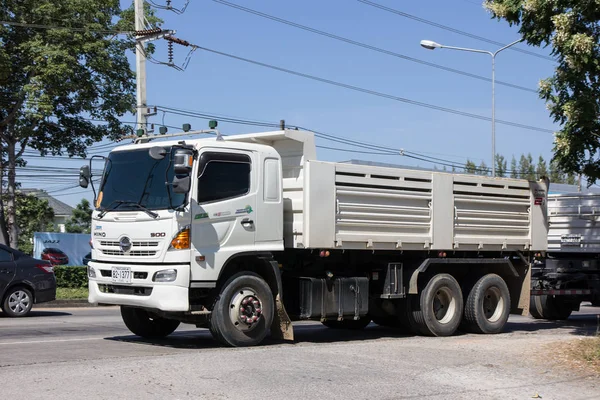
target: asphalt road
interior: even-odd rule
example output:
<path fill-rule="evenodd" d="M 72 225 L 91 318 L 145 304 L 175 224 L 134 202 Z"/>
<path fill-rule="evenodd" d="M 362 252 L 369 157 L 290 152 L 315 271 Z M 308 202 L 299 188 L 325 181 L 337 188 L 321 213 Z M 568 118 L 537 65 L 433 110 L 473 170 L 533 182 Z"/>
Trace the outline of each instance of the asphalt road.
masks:
<path fill-rule="evenodd" d="M 544 399 L 600 399 L 600 378 L 583 371 L 572 371 L 554 364 L 550 344 L 592 334 L 597 330 L 600 308 L 585 307 L 564 323 L 539 322 L 526 317 L 512 316 L 504 334 L 490 336 L 466 334 L 445 338 L 432 338 L 409 336 L 372 324 L 362 332 L 343 332 L 330 330 L 317 323 L 295 323 L 296 342 L 292 343 L 268 342 L 262 347 L 235 349 L 220 347 L 205 329 L 182 326 L 167 340 L 149 342 L 131 335 L 121 321 L 118 309 L 112 308 L 41 309 L 28 318 L 10 319 L 0 315 L 0 398 L 51 399 L 305 399 L 401 399 L 416 398 L 439 399 L 527 399 L 539 396 Z"/>

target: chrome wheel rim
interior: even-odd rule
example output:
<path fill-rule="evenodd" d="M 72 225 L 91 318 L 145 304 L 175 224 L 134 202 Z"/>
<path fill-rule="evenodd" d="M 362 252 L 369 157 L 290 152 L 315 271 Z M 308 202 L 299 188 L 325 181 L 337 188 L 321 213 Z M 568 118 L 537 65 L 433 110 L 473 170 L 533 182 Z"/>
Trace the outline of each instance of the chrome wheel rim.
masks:
<path fill-rule="evenodd" d="M 230 311 L 229 313 L 230 319 L 235 328 L 241 331 L 249 331 L 255 328 L 261 319 L 263 314 L 262 307 L 262 303 L 256 292 L 249 288 L 245 288 L 237 291 L 230 303 Z"/>
<path fill-rule="evenodd" d="M 437 290 L 433 302 L 433 313 L 437 321 L 442 324 L 446 324 L 452 321 L 456 310 L 456 301 L 455 297 L 450 289 L 446 287 L 442 287 Z"/>
<path fill-rule="evenodd" d="M 16 314 L 23 314 L 28 311 L 31 303 L 31 300 L 27 292 L 21 290 L 17 290 L 10 295 L 8 299 L 8 305 L 10 310 Z"/>
<path fill-rule="evenodd" d="M 501 317 L 503 313 L 505 305 L 504 303 L 504 299 L 501 295 L 500 289 L 494 286 L 489 288 L 484 292 L 483 303 L 483 312 L 487 320 L 491 322 L 497 322 Z"/>

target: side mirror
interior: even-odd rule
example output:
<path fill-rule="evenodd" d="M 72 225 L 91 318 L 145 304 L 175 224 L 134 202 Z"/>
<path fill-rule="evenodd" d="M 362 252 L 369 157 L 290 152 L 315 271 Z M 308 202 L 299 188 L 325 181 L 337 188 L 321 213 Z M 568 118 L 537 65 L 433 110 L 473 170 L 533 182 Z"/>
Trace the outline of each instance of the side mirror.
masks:
<path fill-rule="evenodd" d="M 79 183 L 80 187 L 85 188 L 87 188 L 89 184 L 91 176 L 90 169 L 89 165 L 85 165 L 80 168 Z"/>
<path fill-rule="evenodd" d="M 173 189 L 174 193 L 179 193 L 184 194 L 189 192 L 191 185 L 191 179 L 189 175 L 182 177 L 174 177 L 172 184 Z"/>
<path fill-rule="evenodd" d="M 192 149 L 176 149 L 174 156 L 174 171 L 175 175 L 188 175 L 192 172 L 193 162 L 194 155 Z"/>
<path fill-rule="evenodd" d="M 156 160 L 160 160 L 164 159 L 167 153 L 165 149 L 162 147 L 156 146 L 149 149 L 149 153 L 150 157 Z"/>

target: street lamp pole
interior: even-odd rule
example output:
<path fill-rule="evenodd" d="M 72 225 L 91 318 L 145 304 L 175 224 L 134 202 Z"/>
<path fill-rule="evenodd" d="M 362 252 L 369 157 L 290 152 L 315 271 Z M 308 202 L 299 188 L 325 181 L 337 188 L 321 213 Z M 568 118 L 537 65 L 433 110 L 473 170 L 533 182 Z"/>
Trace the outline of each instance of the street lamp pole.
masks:
<path fill-rule="evenodd" d="M 492 125 L 492 176 L 496 177 L 496 169 L 495 158 L 496 154 L 495 147 L 495 78 L 495 59 L 497 54 L 514 45 L 523 41 L 525 39 L 519 39 L 501 48 L 494 52 L 483 50 L 450 46 L 446 46 L 432 41 L 426 40 L 421 41 L 421 46 L 429 50 L 435 50 L 436 48 L 440 48 L 463 51 L 487 54 L 491 56 L 492 62 L 492 115 L 491 119 Z"/>

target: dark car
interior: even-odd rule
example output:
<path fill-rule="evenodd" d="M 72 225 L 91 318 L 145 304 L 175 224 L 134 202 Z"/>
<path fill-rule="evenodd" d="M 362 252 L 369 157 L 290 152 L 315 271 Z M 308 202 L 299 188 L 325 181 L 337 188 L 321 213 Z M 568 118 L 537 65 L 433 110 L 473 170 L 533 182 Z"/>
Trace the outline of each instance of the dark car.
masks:
<path fill-rule="evenodd" d="M 57 248 L 44 248 L 41 254 L 41 259 L 49 261 L 53 265 L 63 265 L 68 264 L 69 260 L 68 256 L 61 250 Z"/>
<path fill-rule="evenodd" d="M 34 303 L 40 303 L 54 300 L 56 296 L 56 281 L 52 266 L 49 261 L 38 260 L 19 251 L 0 244 L 0 291 L 1 307 L 5 314 L 12 317 L 22 317 L 29 313 Z"/>

